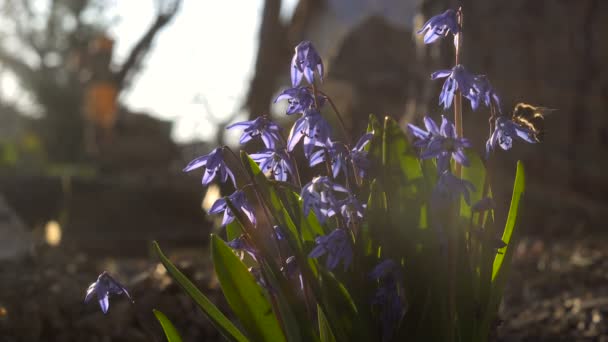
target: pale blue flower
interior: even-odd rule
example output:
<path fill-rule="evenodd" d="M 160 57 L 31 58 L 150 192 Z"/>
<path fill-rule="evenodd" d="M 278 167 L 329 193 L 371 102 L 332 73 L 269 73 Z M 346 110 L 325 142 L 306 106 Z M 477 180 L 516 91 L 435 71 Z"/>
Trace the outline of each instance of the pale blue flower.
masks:
<path fill-rule="evenodd" d="M 417 33 L 420 34 L 425 33 L 424 38 L 424 43 L 429 44 L 435 42 L 435 41 L 448 35 L 448 33 L 457 34 L 461 31 L 458 22 L 457 13 L 454 9 L 449 9 L 443 13 L 430 18 Z"/>
<path fill-rule="evenodd" d="M 313 95 L 312 91 L 310 87 L 301 86 L 301 87 L 290 88 L 285 90 L 276 98 L 274 102 L 276 103 L 279 101 L 287 99 L 288 103 L 288 107 L 286 113 L 288 115 L 299 113 L 304 113 L 309 110 L 313 109 L 315 104 Z M 317 96 L 317 104 L 321 107 L 325 102 L 325 97 L 321 96 Z"/>
<path fill-rule="evenodd" d="M 316 71 L 321 81 L 323 81 L 324 67 L 320 56 L 310 41 L 303 41 L 295 47 L 295 52 L 291 64 L 291 74 L 292 86 L 295 87 L 299 85 L 304 76 L 310 85 L 314 83 L 314 73 Z"/>
<path fill-rule="evenodd" d="M 307 158 L 309 158 L 315 146 L 324 147 L 330 143 L 330 138 L 331 128 L 325 119 L 321 116 L 320 112 L 313 110 L 307 112 L 295 122 L 290 132 L 287 144 L 288 151 L 292 151 L 300 140 L 303 140 L 304 149 L 304 153 Z"/>
<path fill-rule="evenodd" d="M 103 313 L 106 314 L 109 308 L 109 296 L 112 294 L 118 294 L 116 295 L 125 294 L 133 303 L 133 300 L 127 290 L 124 286 L 114 279 L 105 271 L 98 276 L 97 280 L 88 287 L 84 301 L 85 304 L 89 302 L 92 299 L 93 295 L 96 295 L 98 302 Z"/>
<path fill-rule="evenodd" d="M 303 201 L 303 211 L 305 215 L 312 209 L 321 223 L 324 223 L 331 214 L 336 212 L 338 207 L 338 200 L 336 197 L 336 192 L 340 192 L 345 194 L 349 193 L 347 189 L 341 185 L 335 183 L 325 176 L 319 176 L 321 177 L 316 177 L 302 188 L 301 197 Z"/>
<path fill-rule="evenodd" d="M 437 158 L 437 168 L 439 173 L 441 173 L 449 168 L 450 163 L 450 159 L 454 159 L 458 163 L 464 166 L 469 166 L 470 163 L 465 153 L 465 148 L 470 148 L 472 145 L 468 139 L 457 137 L 454 124 L 448 120 L 445 116 L 442 116 L 442 121 L 441 128 L 438 129 L 435 123 L 430 118 L 425 117 L 424 122 L 428 131 L 425 131 L 413 125 L 408 124 L 409 131 L 421 139 L 413 144 L 422 148 L 421 159 Z"/>
<path fill-rule="evenodd" d="M 238 128 L 244 128 L 244 131 L 239 141 L 242 145 L 257 137 L 260 137 L 267 148 L 272 149 L 280 142 L 280 127 L 266 116 L 261 116 L 251 121 L 245 121 L 232 124 L 226 127 L 227 129 Z"/>
<path fill-rule="evenodd" d="M 309 254 L 309 258 L 318 258 L 327 254 L 326 265 L 327 270 L 333 270 L 341 263 L 343 264 L 345 272 L 351 263 L 353 258 L 353 250 L 352 250 L 350 234 L 345 229 L 337 228 L 328 235 L 317 237 L 315 241 L 317 245 Z"/>
<path fill-rule="evenodd" d="M 478 91 L 474 88 L 475 76 L 471 74 L 461 65 L 457 65 L 450 70 L 440 70 L 431 74 L 431 79 L 446 78 L 439 97 L 439 104 L 444 106 L 444 110 L 451 107 L 456 91 L 459 90 L 464 97 L 470 100 L 472 106 L 479 101 Z"/>
<path fill-rule="evenodd" d="M 504 150 L 508 150 L 512 148 L 513 139 L 517 138 L 530 143 L 536 143 L 533 132 L 502 116 L 496 118 L 494 131 L 486 143 L 486 158 L 488 158 L 491 151 L 495 149 L 497 144 L 499 146 Z"/>
<path fill-rule="evenodd" d="M 236 188 L 236 183 L 234 175 L 225 162 L 223 152 L 223 148 L 217 148 L 208 154 L 197 158 L 193 160 L 183 169 L 184 173 L 204 166 L 205 170 L 202 180 L 202 185 L 207 185 L 213 181 L 218 175 L 221 182 L 226 182 L 229 176 Z"/>
<path fill-rule="evenodd" d="M 252 207 L 247 200 L 244 191 L 238 190 L 231 194 L 228 198 L 234 207 L 241 210 L 249 219 L 251 223 L 256 224 L 256 220 L 253 207 Z M 216 200 L 209 210 L 209 214 L 214 214 L 222 212 L 224 213 L 221 226 L 225 226 L 234 220 L 235 216 L 227 205 L 226 198 L 221 198 Z"/>
<path fill-rule="evenodd" d="M 294 168 L 292 165 L 289 155 L 282 149 L 266 149 L 260 152 L 250 155 L 251 159 L 258 163 L 261 170 L 263 173 L 269 172 L 274 179 L 281 181 L 287 181 L 288 176 L 294 177 Z"/>

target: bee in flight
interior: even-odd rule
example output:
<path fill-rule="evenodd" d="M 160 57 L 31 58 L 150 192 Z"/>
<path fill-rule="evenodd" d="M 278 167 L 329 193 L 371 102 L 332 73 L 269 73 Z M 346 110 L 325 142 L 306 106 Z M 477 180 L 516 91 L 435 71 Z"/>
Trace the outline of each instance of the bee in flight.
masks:
<path fill-rule="evenodd" d="M 544 137 L 545 129 L 544 121 L 545 115 L 546 115 L 556 110 L 544 107 L 536 107 L 529 104 L 519 103 L 515 107 L 513 113 L 512 121 L 530 130 L 534 138 L 538 142 L 542 142 Z"/>

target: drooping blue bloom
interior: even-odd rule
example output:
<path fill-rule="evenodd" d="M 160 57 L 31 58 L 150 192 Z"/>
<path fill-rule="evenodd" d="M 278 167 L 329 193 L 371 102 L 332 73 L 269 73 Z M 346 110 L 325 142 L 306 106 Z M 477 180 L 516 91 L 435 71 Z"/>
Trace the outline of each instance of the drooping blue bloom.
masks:
<path fill-rule="evenodd" d="M 353 165 L 358 173 L 359 177 L 364 177 L 368 171 L 371 165 L 371 163 L 368 157 L 368 153 L 364 150 L 366 146 L 371 140 L 373 137 L 373 133 L 370 132 L 363 135 L 358 141 L 355 146 L 351 149 L 350 153 L 350 157 Z"/>
<path fill-rule="evenodd" d="M 513 139 L 518 138 L 521 140 L 531 143 L 536 143 L 533 132 L 502 116 L 496 118 L 494 131 L 486 143 L 486 158 L 488 158 L 491 151 L 495 149 L 497 144 L 504 150 L 508 150 L 512 148 Z"/>
<path fill-rule="evenodd" d="M 287 181 L 288 176 L 294 176 L 294 170 L 289 155 L 282 149 L 266 149 L 260 152 L 250 155 L 251 159 L 258 163 L 262 172 L 270 172 L 273 178 L 280 181 Z"/>
<path fill-rule="evenodd" d="M 257 251 L 251 246 L 249 244 L 246 240 L 244 235 L 242 235 L 226 243 L 227 245 L 236 251 L 243 252 L 248 254 L 255 260 L 257 260 Z"/>
<path fill-rule="evenodd" d="M 275 225 L 273 228 L 274 234 L 277 240 L 281 241 L 285 239 L 285 235 L 281 226 Z"/>
<path fill-rule="evenodd" d="M 470 193 L 475 191 L 474 185 L 470 182 L 454 176 L 448 169 L 440 175 L 431 197 L 431 205 L 436 209 L 440 209 L 460 199 L 460 196 L 463 196 L 465 201 L 468 205 L 471 205 L 470 200 Z"/>
<path fill-rule="evenodd" d="M 266 281 L 262 271 L 260 267 L 250 267 L 248 270 L 255 280 L 258 285 L 263 288 L 267 291 L 271 293 L 275 293 L 275 289 L 270 286 Z"/>
<path fill-rule="evenodd" d="M 303 77 L 305 77 L 309 84 L 314 84 L 314 72 L 316 71 L 321 81 L 323 81 L 324 67 L 320 56 L 310 41 L 303 41 L 295 47 L 295 53 L 292 59 L 291 66 L 291 74 L 292 86 L 295 87 L 299 85 Z"/>
<path fill-rule="evenodd" d="M 433 120 L 429 116 L 425 116 L 423 120 L 425 125 L 426 131 L 412 124 L 407 124 L 408 131 L 418 139 L 414 142 L 414 146 L 421 148 L 426 147 L 432 138 L 432 137 L 441 135 L 439 128 Z"/>
<path fill-rule="evenodd" d="M 88 287 L 84 301 L 85 304 L 89 302 L 95 294 L 100 306 L 103 313 L 106 314 L 109 308 L 109 298 L 110 294 L 118 294 L 116 295 L 124 294 L 133 302 L 134 302 L 127 290 L 124 286 L 114 279 L 105 271 L 98 276 L 97 280 Z"/>
<path fill-rule="evenodd" d="M 309 165 L 312 167 L 326 161 L 326 155 L 329 155 L 329 159 L 331 164 L 333 177 L 337 178 L 341 170 L 346 176 L 348 173 L 348 160 L 349 156 L 347 147 L 343 143 L 339 142 L 330 141 L 324 149 L 318 150 L 311 155 L 309 159 Z"/>
<path fill-rule="evenodd" d="M 219 175 L 220 182 L 226 182 L 229 176 L 236 188 L 236 181 L 233 172 L 228 167 L 224 161 L 223 148 L 220 147 L 215 149 L 208 154 L 197 158 L 191 161 L 182 171 L 187 172 L 202 167 L 206 168 L 202 180 L 202 184 L 207 185 L 215 179 Z"/>
<path fill-rule="evenodd" d="M 321 177 L 316 177 L 302 188 L 301 197 L 303 201 L 303 211 L 305 215 L 312 209 L 321 223 L 324 223 L 329 216 L 330 215 L 338 210 L 338 200 L 336 197 L 335 192 L 349 193 L 347 189 L 341 185 L 335 183 L 325 176 L 319 176 Z"/>
<path fill-rule="evenodd" d="M 490 107 L 493 101 L 496 109 L 501 113 L 500 99 L 493 88 L 489 80 L 486 75 L 478 75 L 474 77 L 473 85 L 475 97 L 473 94 L 470 98 L 471 105 L 473 110 L 477 110 L 477 109 L 482 102 L 486 107 Z"/>
<path fill-rule="evenodd" d="M 420 34 L 425 33 L 424 38 L 424 43 L 429 44 L 434 42 L 440 38 L 447 36 L 448 33 L 457 34 L 461 31 L 458 23 L 457 12 L 451 9 L 449 9 L 441 14 L 435 16 L 429 19 L 417 33 Z"/>
<path fill-rule="evenodd" d="M 366 204 L 361 203 L 356 197 L 351 194 L 345 199 L 338 202 L 340 209 L 341 214 L 344 219 L 349 226 L 354 223 L 359 221 L 363 218 L 366 207 Z"/>
<path fill-rule="evenodd" d="M 484 197 L 476 203 L 471 206 L 472 213 L 473 212 L 481 212 L 493 209 L 495 208 L 495 203 L 493 199 L 489 197 Z"/>
<path fill-rule="evenodd" d="M 350 150 L 348 148 L 344 143 L 331 141 L 322 149 L 315 152 L 309 157 L 309 165 L 312 167 L 326 161 L 326 154 L 329 155 L 329 159 L 331 164 L 333 177 L 336 179 L 341 171 L 348 178 L 350 163 L 352 163 L 361 178 L 370 167 L 370 163 L 367 157 L 367 152 L 363 150 L 373 136 L 373 133 L 367 133 L 359 139 L 355 147 Z"/>
<path fill-rule="evenodd" d="M 323 147 L 328 145 L 330 141 L 331 128 L 326 120 L 321 115 L 318 111 L 310 110 L 295 122 L 290 132 L 287 145 L 289 151 L 291 152 L 298 142 L 303 138 L 304 152 L 305 156 L 309 158 L 315 146 Z"/>
<path fill-rule="evenodd" d="M 457 137 L 454 125 L 444 116 L 442 116 L 442 122 L 440 130 L 431 119 L 426 116 L 424 120 L 428 132 L 408 123 L 409 130 L 416 136 L 423 138 L 414 145 L 422 148 L 421 159 L 437 158 L 437 168 L 440 174 L 449 168 L 450 159 L 452 158 L 461 165 L 466 166 L 470 165 L 469 161 L 464 152 L 464 148 L 470 148 L 472 145 L 468 139 Z"/>
<path fill-rule="evenodd" d="M 317 246 L 309 253 L 309 258 L 319 258 L 327 253 L 326 266 L 328 270 L 333 270 L 342 262 L 345 270 L 348 268 L 352 261 L 353 257 L 353 253 L 349 234 L 345 229 L 337 228 L 328 235 L 317 237 L 315 241 Z"/>
<path fill-rule="evenodd" d="M 235 208 L 240 209 L 249 219 L 251 223 L 256 224 L 256 219 L 254 214 L 254 210 L 247 200 L 244 191 L 238 190 L 232 194 L 228 197 L 231 202 Z M 225 198 L 221 198 L 216 200 L 209 210 L 209 214 L 216 214 L 224 211 L 224 214 L 221 225 L 224 226 L 233 221 L 236 216 L 232 212 L 228 206 Z"/>
<path fill-rule="evenodd" d="M 376 307 L 379 311 L 382 334 L 382 340 L 386 342 L 390 340 L 403 317 L 405 313 L 405 308 L 404 301 L 401 294 L 402 290 L 401 281 L 403 274 L 398 264 L 390 259 L 386 259 L 377 265 L 370 274 L 371 278 L 379 281 L 380 285 L 376 292 L 372 301 L 372 305 Z"/>
<path fill-rule="evenodd" d="M 399 265 L 394 260 L 390 259 L 386 259 L 376 265 L 370 274 L 369 273 L 371 279 L 378 280 L 383 279 L 393 274 L 393 272 L 399 272 Z"/>
<path fill-rule="evenodd" d="M 244 128 L 244 132 L 239 141 L 242 145 L 256 137 L 260 137 L 266 147 L 270 149 L 274 148 L 280 140 L 280 127 L 266 116 L 261 116 L 253 120 L 235 123 L 226 127 L 227 129 L 238 128 Z"/>
<path fill-rule="evenodd" d="M 440 70 L 431 74 L 431 79 L 446 78 L 439 97 L 439 104 L 444 106 L 444 110 L 451 107 L 456 90 L 460 90 L 462 95 L 463 96 L 471 101 L 472 108 L 474 102 L 478 101 L 478 95 L 477 91 L 474 87 L 474 75 L 470 74 L 462 65 L 457 65 L 450 70 Z"/>
<path fill-rule="evenodd" d="M 399 292 L 399 286 L 396 280 L 392 279 L 387 280 L 378 288 L 372 301 L 372 305 L 378 308 L 382 335 L 382 341 L 390 341 L 404 316 L 406 309 L 402 298 Z"/>
<path fill-rule="evenodd" d="M 304 283 L 302 275 L 300 270 L 297 264 L 295 256 L 291 256 L 286 259 L 285 264 L 286 265 L 281 268 L 281 270 L 288 279 L 292 279 L 297 278 L 301 290 L 305 289 L 304 288 Z"/>
<path fill-rule="evenodd" d="M 286 113 L 288 115 L 299 113 L 304 113 L 309 110 L 313 108 L 315 104 L 314 101 L 313 93 L 310 87 L 301 86 L 303 87 L 298 87 L 290 88 L 285 90 L 275 99 L 274 103 L 278 103 L 276 102 L 287 99 L 288 103 L 288 107 Z M 325 102 L 325 97 L 321 96 L 317 96 L 317 104 L 321 107 Z"/>

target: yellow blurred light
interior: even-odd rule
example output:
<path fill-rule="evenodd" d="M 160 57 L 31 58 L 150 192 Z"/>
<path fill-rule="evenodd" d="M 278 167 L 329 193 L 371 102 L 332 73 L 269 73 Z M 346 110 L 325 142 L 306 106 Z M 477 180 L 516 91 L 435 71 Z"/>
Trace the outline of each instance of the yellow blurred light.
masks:
<path fill-rule="evenodd" d="M 53 246 L 57 246 L 60 244 L 62 236 L 62 230 L 60 224 L 56 221 L 53 220 L 46 223 L 45 228 L 45 240 L 49 245 Z"/>
<path fill-rule="evenodd" d="M 215 201 L 221 197 L 221 192 L 219 186 L 215 184 L 213 184 L 209 186 L 201 204 L 201 207 L 206 211 L 208 211 L 215 202 Z"/>

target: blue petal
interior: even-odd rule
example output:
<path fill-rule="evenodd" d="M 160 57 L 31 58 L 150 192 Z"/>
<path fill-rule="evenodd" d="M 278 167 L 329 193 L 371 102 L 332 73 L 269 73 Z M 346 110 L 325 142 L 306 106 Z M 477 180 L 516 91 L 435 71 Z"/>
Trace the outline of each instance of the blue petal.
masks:
<path fill-rule="evenodd" d="M 431 75 L 431 79 L 434 80 L 438 78 L 444 78 L 449 76 L 452 74 L 452 70 L 447 69 L 443 69 L 432 73 Z"/>
<path fill-rule="evenodd" d="M 311 155 L 309 159 L 309 166 L 312 167 L 317 165 L 320 163 L 325 161 L 325 151 L 323 150 L 318 150 Z"/>
<path fill-rule="evenodd" d="M 300 117 L 295 123 L 290 132 L 290 134 L 288 138 L 288 151 L 292 151 L 297 144 L 301 139 L 304 136 L 303 131 L 306 125 L 306 121 L 305 117 Z"/>
<path fill-rule="evenodd" d="M 210 155 L 205 155 L 192 160 L 183 170 L 184 172 L 188 172 L 197 168 L 206 166 L 207 160 L 209 159 Z"/>

